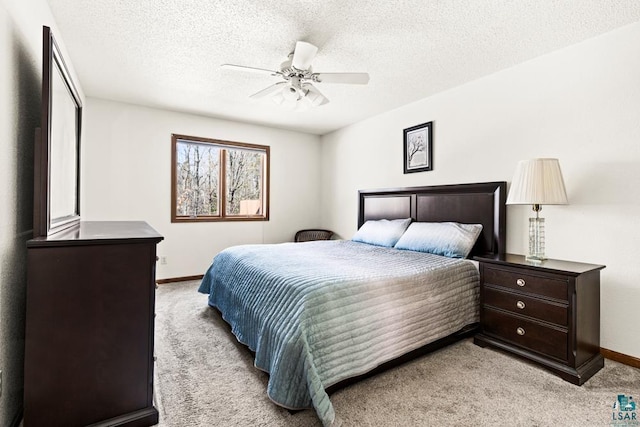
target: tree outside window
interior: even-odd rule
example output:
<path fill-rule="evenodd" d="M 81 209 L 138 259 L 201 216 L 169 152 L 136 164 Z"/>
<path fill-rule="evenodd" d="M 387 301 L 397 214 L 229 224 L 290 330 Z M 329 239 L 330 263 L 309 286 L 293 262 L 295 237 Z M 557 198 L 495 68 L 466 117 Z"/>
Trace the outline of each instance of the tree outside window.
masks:
<path fill-rule="evenodd" d="M 174 134 L 172 138 L 172 222 L 252 220 L 268 220 L 268 181 L 269 147 L 259 145 L 218 140 Z"/>

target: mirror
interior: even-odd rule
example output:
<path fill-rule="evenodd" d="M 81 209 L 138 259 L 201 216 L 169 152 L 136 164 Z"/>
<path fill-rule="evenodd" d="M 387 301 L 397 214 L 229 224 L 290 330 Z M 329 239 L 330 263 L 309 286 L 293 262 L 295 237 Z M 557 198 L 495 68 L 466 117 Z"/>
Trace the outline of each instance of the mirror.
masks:
<path fill-rule="evenodd" d="M 82 104 L 71 76 L 49 27 L 44 26 L 43 31 L 43 68 L 42 91 L 42 124 L 39 136 L 36 136 L 35 172 L 34 225 L 34 237 L 48 236 L 77 225 L 80 220 L 79 194 L 80 148 Z"/>

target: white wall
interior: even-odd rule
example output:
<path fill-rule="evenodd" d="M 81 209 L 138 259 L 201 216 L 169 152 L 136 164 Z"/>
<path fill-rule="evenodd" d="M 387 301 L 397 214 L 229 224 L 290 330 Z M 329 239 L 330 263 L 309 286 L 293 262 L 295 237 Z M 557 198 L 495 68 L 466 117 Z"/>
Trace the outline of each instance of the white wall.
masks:
<path fill-rule="evenodd" d="M 162 279 L 203 274 L 219 251 L 233 245 L 249 243 L 275 243 L 293 240 L 295 230 L 320 226 L 320 161 L 320 138 L 313 135 L 124 104 L 92 98 L 86 101 L 82 154 L 81 215 L 84 220 L 145 220 L 166 238 L 158 247 L 158 254 L 167 258 L 167 265 L 157 264 L 157 278 Z M 270 146 L 270 221 L 262 222 L 170 223 L 170 195 L 171 133 L 266 145 Z"/>
<path fill-rule="evenodd" d="M 560 159 L 570 202 L 569 206 L 545 206 L 542 213 L 547 222 L 547 257 L 607 265 L 602 272 L 601 301 L 601 347 L 640 358 L 640 340 L 634 331 L 639 323 L 640 280 L 640 104 L 640 22 L 600 36 L 345 128 L 322 138 L 322 189 L 323 225 L 348 238 L 356 231 L 358 189 L 511 180 L 517 161 L 537 157 L 556 157 Z M 434 171 L 402 175 L 402 129 L 428 121 L 434 121 Z M 507 209 L 507 252 L 526 254 L 526 227 L 530 207 L 510 205 Z"/>
<path fill-rule="evenodd" d="M 2 394 L 0 398 L 0 425 L 8 426 L 20 418 L 23 402 L 23 378 L 26 289 L 26 241 L 32 237 L 33 201 L 33 153 L 35 128 L 40 126 L 42 55 L 42 25 L 51 27 L 64 56 L 68 56 L 46 0 L 0 0 L 0 141 L 1 146 L 0 165 L 0 367 L 2 371 Z M 71 74 L 76 76 L 69 62 Z"/>

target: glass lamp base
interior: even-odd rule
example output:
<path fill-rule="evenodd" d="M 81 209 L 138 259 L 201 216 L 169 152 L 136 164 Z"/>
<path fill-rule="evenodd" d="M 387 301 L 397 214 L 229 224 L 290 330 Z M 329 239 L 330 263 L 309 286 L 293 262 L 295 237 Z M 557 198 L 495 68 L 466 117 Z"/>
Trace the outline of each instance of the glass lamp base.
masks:
<path fill-rule="evenodd" d="M 534 256 L 528 255 L 525 258 L 525 260 L 531 263 L 541 263 L 547 258 L 542 258 Z"/>
<path fill-rule="evenodd" d="M 537 218 L 529 218 L 529 253 L 525 260 L 536 262 L 542 262 L 545 258 L 545 245 L 544 226 L 545 222 L 544 218 L 535 217 Z"/>

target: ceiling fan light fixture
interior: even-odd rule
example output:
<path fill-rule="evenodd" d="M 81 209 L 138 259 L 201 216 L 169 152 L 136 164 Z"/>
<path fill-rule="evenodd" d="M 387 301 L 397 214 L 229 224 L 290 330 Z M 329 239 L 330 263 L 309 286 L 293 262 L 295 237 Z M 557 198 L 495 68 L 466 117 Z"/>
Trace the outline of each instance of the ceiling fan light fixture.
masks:
<path fill-rule="evenodd" d="M 323 105 L 329 102 L 328 98 L 327 98 L 314 86 L 310 84 L 303 85 L 303 89 L 305 92 L 305 99 L 308 100 L 311 105 L 315 107 Z"/>
<path fill-rule="evenodd" d="M 292 111 L 294 111 L 298 110 L 300 102 L 298 101 L 290 100 L 286 100 L 285 98 L 285 100 L 281 105 L 282 108 Z"/>
<path fill-rule="evenodd" d="M 271 98 L 274 104 L 275 104 L 282 108 L 289 110 L 296 110 L 301 98 L 295 92 L 291 92 L 289 86 L 286 86 L 278 92 L 274 94 Z"/>
<path fill-rule="evenodd" d="M 315 107 L 319 106 L 323 104 L 325 99 L 322 95 L 315 93 L 309 92 L 305 98 L 307 100 L 308 100 L 311 105 Z"/>
<path fill-rule="evenodd" d="M 282 91 L 281 94 L 284 98 L 286 100 L 295 102 L 299 100 L 303 97 L 300 90 L 292 86 L 285 86 Z"/>
<path fill-rule="evenodd" d="M 352 73 L 346 72 L 328 73 L 314 72 L 311 64 L 317 53 L 318 48 L 308 42 L 298 41 L 294 50 L 282 64 L 280 70 L 272 71 L 260 68 L 229 64 L 222 64 L 223 68 L 235 69 L 258 73 L 268 73 L 274 76 L 278 76 L 284 80 L 268 87 L 250 96 L 250 98 L 255 99 L 270 97 L 274 103 L 286 108 L 296 110 L 302 110 L 327 104 L 330 100 L 320 92 L 312 83 L 368 84 L 370 76 L 366 73 Z"/>

